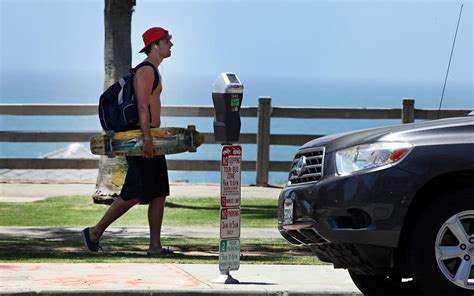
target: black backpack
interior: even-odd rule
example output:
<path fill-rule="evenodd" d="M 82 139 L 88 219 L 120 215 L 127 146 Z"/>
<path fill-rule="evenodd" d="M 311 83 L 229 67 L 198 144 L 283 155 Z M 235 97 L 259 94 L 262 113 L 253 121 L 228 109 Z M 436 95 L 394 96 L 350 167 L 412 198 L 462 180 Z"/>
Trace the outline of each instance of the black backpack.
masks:
<path fill-rule="evenodd" d="M 155 74 L 155 79 L 153 84 L 152 93 L 158 85 L 159 81 L 159 75 L 154 65 L 149 62 L 143 62 L 130 70 L 129 74 L 124 77 L 109 87 L 100 97 L 98 109 L 100 122 L 104 131 L 112 131 L 117 132 L 130 130 L 138 128 L 137 124 L 139 123 L 138 110 L 134 97 L 133 79 L 136 72 L 140 67 L 147 65 L 153 67 Z"/>

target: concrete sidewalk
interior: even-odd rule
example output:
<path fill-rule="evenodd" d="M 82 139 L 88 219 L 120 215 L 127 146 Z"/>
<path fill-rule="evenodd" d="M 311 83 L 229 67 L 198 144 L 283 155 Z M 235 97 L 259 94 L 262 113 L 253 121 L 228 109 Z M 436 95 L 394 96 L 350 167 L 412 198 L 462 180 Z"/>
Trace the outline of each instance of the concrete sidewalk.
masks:
<path fill-rule="evenodd" d="M 361 295 L 345 270 L 337 270 L 329 265 L 310 266 L 284 265 L 241 265 L 239 269 L 230 273 L 240 284 L 218 284 L 213 282 L 220 275 L 218 264 L 128 263 L 20 263 L 2 262 L 0 257 L 0 295 L 144 295 L 279 295 Z M 80 228 L 56 227 L 0 227 L 0 241 L 7 242 L 11 239 L 80 240 Z M 192 231 L 184 227 L 163 227 L 163 237 L 218 237 L 219 228 L 207 227 Z M 104 239 L 112 237 L 148 237 L 148 227 L 110 227 L 104 235 Z M 268 238 L 281 237 L 276 229 L 253 229 L 243 228 L 241 238 Z"/>
<path fill-rule="evenodd" d="M 25 202 L 39 200 L 52 196 L 92 195 L 95 191 L 95 185 L 98 170 L 75 170 L 71 169 L 59 170 L 18 170 L 0 169 L 0 202 Z M 220 185 L 213 183 L 200 183 L 170 182 L 170 197 L 220 197 Z M 248 185 L 243 185 L 241 191 L 242 198 L 270 198 L 277 199 L 281 191 L 281 187 L 260 187 Z"/>
<path fill-rule="evenodd" d="M 29 202 L 44 199 L 53 196 L 63 196 L 86 195 L 91 196 L 95 191 L 95 184 L 89 183 L 0 183 L 0 202 Z M 201 197 L 220 197 L 220 189 L 219 184 L 191 183 L 170 183 L 170 198 L 177 198 L 184 197 L 188 198 Z M 277 200 L 282 188 L 272 187 L 242 186 L 241 191 L 241 195 L 243 199 L 252 198 L 268 198 Z"/>
<path fill-rule="evenodd" d="M 95 263 L 58 264 L 38 263 L 7 263 L 0 265 L 0 295 L 142 295 L 266 295 L 361 295 L 353 284 L 347 272 L 343 270 L 335 270 L 330 266 L 298 266 L 276 265 L 241 265 L 239 270 L 231 272 L 232 277 L 238 280 L 241 284 L 217 284 L 212 282 L 219 276 L 218 266 L 206 264 L 191 264 Z"/>

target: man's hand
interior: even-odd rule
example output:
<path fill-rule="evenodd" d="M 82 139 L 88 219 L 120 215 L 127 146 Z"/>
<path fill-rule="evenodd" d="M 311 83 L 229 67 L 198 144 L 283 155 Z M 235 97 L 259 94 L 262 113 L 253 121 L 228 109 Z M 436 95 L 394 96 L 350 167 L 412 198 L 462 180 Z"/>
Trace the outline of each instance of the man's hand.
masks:
<path fill-rule="evenodd" d="M 156 153 L 155 148 L 153 143 L 152 138 L 146 138 L 144 139 L 143 152 L 143 156 L 146 158 L 152 158 L 155 153 Z"/>

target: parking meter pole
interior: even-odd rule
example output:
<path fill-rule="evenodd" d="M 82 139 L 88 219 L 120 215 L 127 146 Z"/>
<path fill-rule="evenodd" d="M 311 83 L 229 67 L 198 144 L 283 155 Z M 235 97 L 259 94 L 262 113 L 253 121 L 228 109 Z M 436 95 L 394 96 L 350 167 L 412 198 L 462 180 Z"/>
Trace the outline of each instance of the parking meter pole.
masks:
<path fill-rule="evenodd" d="M 219 268 L 221 275 L 213 282 L 227 284 L 237 284 L 239 281 L 231 277 L 230 270 L 238 270 L 240 266 L 240 215 L 241 211 L 240 207 L 241 201 L 241 174 L 242 148 L 238 145 L 223 145 L 222 149 L 220 166 L 221 170 L 220 199 L 220 230 L 219 253 Z"/>
<path fill-rule="evenodd" d="M 222 284 L 239 284 L 240 282 L 236 279 L 231 276 L 229 271 L 226 271 L 222 272 L 221 270 L 221 273 L 216 279 L 212 281 L 213 283 Z"/>
<path fill-rule="evenodd" d="M 221 173 L 220 194 L 220 229 L 219 252 L 219 267 L 220 273 L 219 277 L 212 281 L 213 283 L 228 284 L 237 284 L 240 282 L 229 274 L 231 270 L 238 270 L 240 266 L 240 211 L 241 189 L 241 173 L 242 151 L 241 146 L 231 144 L 239 141 L 241 123 L 240 120 L 240 110 L 243 94 L 243 86 L 238 77 L 232 73 L 221 73 L 214 83 L 212 96 L 215 110 L 214 125 L 214 131 L 215 141 L 222 144 L 220 168 Z"/>

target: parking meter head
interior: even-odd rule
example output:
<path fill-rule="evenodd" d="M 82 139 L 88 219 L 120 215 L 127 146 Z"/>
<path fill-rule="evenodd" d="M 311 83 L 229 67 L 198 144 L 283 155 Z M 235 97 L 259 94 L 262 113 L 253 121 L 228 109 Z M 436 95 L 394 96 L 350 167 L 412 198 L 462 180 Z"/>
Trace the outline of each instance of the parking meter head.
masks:
<path fill-rule="evenodd" d="M 220 74 L 214 82 L 212 96 L 215 111 L 214 124 L 214 131 L 215 141 L 219 143 L 226 144 L 235 143 L 239 141 L 241 123 L 240 116 L 240 112 L 243 96 L 243 85 L 238 77 L 233 73 L 226 72 Z"/>

